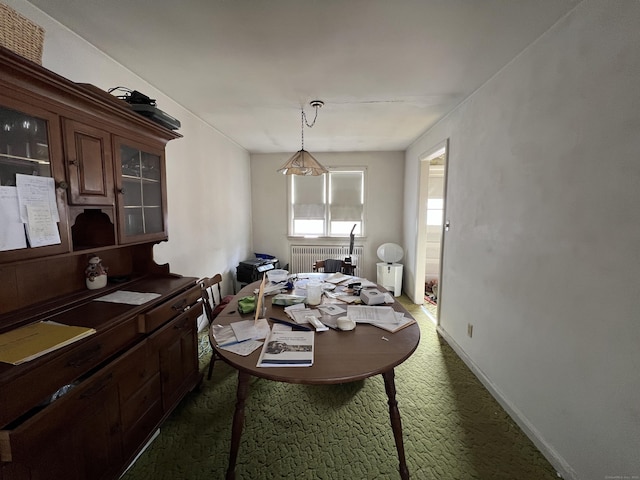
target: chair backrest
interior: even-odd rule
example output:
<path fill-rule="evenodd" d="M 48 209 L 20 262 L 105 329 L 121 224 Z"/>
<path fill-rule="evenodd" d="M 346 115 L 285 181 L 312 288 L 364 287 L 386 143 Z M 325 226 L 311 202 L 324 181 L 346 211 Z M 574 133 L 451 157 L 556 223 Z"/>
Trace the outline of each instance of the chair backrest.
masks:
<path fill-rule="evenodd" d="M 344 260 L 330 259 L 326 259 L 328 260 L 314 262 L 313 267 L 313 271 L 316 272 L 334 273 L 343 271 L 344 264 Z"/>
<path fill-rule="evenodd" d="M 327 273 L 331 273 L 342 272 L 344 264 L 343 260 L 332 259 L 328 259 L 324 261 L 324 272 Z"/>
<path fill-rule="evenodd" d="M 198 283 L 201 289 L 201 296 L 205 313 L 210 324 L 212 324 L 215 317 L 214 311 L 217 305 L 221 304 L 223 300 L 221 286 L 222 278 L 221 274 L 217 274 L 212 277 L 200 279 Z M 217 299 L 216 296 L 216 289 L 217 291 Z"/>

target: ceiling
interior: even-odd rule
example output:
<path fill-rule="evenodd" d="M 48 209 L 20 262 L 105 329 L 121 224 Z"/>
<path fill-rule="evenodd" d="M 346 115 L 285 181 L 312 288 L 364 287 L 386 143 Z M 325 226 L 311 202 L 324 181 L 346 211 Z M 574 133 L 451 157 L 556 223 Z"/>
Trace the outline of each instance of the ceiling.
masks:
<path fill-rule="evenodd" d="M 301 149 L 301 107 L 312 121 L 314 111 L 308 103 L 316 98 L 325 102 L 312 129 L 305 128 L 305 148 L 313 152 L 405 150 L 415 139 L 490 78 L 580 1 L 576 0 L 168 0 L 30 0 L 30 2 L 160 90 L 252 153 L 291 152 Z"/>

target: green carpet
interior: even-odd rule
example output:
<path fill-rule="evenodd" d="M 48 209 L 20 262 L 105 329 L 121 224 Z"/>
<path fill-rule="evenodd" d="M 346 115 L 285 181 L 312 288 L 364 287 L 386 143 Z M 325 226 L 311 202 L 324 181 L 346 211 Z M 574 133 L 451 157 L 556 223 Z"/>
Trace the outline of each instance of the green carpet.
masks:
<path fill-rule="evenodd" d="M 292 385 L 254 379 L 251 384 L 236 472 L 238 480 L 287 479 L 345 479 L 398 479 L 398 461 L 389 418 L 384 384 L 381 375 L 367 380 L 343 385 L 323 386 Z M 433 324 L 419 307 L 408 303 L 405 296 L 400 299 L 419 322 L 422 336 L 418 349 L 406 362 L 396 368 L 397 399 L 402 420 L 407 463 L 412 479 L 486 479 L 533 480 L 558 479 L 553 468 L 445 342 L 437 334 Z M 201 391 L 189 394 L 162 427 L 160 435 L 124 476 L 123 480 L 161 479 L 173 480 L 224 479 L 227 466 L 237 378 L 236 372 L 223 362 L 216 362 L 212 381 L 204 380 Z M 210 357 L 206 337 L 202 337 L 201 370 L 205 372 Z"/>

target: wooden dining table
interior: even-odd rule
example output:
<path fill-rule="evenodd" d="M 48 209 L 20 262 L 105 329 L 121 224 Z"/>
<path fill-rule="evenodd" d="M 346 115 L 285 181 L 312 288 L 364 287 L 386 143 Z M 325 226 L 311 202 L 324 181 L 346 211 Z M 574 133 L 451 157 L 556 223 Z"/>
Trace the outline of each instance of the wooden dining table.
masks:
<path fill-rule="evenodd" d="M 366 324 L 359 323 L 356 328 L 350 331 L 331 330 L 315 333 L 313 366 L 307 367 L 257 367 L 260 347 L 246 357 L 216 347 L 216 354 L 238 371 L 237 399 L 232 426 L 232 434 L 229 461 L 226 478 L 230 480 L 235 479 L 236 464 L 244 422 L 245 403 L 248 395 L 251 376 L 274 381 L 296 384 L 322 385 L 347 383 L 364 379 L 380 374 L 383 378 L 388 401 L 390 419 L 399 461 L 399 472 L 402 480 L 410 478 L 406 463 L 400 415 L 396 398 L 395 377 L 394 368 L 410 357 L 417 347 L 420 339 L 420 330 L 416 322 L 394 333 Z M 238 309 L 238 299 L 252 295 L 258 288 L 261 282 L 255 282 L 242 288 L 216 319 L 216 324 L 227 325 L 233 322 L 254 318 L 255 313 L 241 315 Z M 260 318 L 271 318 L 288 319 L 283 306 L 272 305 L 273 296 L 264 296 L 265 309 L 261 313 Z M 396 311 L 412 317 L 397 300 L 390 306 Z M 321 279 L 328 274 L 313 273 L 304 276 Z M 304 288 L 284 293 L 304 295 Z M 386 290 L 378 286 L 379 291 Z"/>

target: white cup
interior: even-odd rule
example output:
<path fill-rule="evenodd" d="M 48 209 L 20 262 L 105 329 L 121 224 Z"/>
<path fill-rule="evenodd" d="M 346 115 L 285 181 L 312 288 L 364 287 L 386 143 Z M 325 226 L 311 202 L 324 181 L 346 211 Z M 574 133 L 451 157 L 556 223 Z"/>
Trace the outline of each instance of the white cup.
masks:
<path fill-rule="evenodd" d="M 321 303 L 322 291 L 322 284 L 318 282 L 309 282 L 307 285 L 307 304 L 312 306 L 316 306 Z"/>

